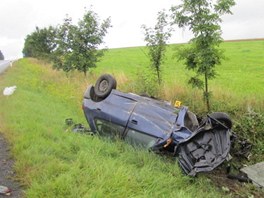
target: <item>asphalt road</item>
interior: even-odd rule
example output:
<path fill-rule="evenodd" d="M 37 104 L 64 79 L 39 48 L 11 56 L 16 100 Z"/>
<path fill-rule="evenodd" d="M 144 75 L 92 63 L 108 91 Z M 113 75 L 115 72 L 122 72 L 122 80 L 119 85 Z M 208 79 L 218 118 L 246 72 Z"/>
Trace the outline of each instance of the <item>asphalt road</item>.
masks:
<path fill-rule="evenodd" d="M 8 60 L 0 60 L 0 73 L 1 73 L 7 69 L 11 64 L 12 61 Z"/>

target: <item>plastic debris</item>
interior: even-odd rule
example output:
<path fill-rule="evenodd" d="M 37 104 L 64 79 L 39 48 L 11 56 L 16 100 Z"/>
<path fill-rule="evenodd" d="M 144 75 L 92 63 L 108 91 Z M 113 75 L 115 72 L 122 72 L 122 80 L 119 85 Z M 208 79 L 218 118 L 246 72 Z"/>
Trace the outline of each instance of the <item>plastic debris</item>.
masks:
<path fill-rule="evenodd" d="M 65 120 L 65 124 L 68 126 L 72 126 L 74 123 L 72 118 L 68 118 L 66 119 Z"/>
<path fill-rule="evenodd" d="M 11 195 L 11 191 L 8 187 L 0 185 L 0 195 L 7 195 L 7 196 Z"/>
<path fill-rule="evenodd" d="M 264 187 L 264 162 L 262 162 L 249 166 L 242 168 L 241 171 L 245 173 L 252 181 L 254 185 L 262 188 Z"/>
<path fill-rule="evenodd" d="M 73 129 L 72 127 L 72 132 L 81 132 L 81 133 L 86 131 L 86 129 L 83 124 L 79 123 L 78 124 L 74 124 Z"/>
<path fill-rule="evenodd" d="M 77 133 L 83 133 L 91 135 L 93 135 L 95 134 L 83 125 L 84 124 L 78 123 L 76 124 L 73 120 L 72 118 L 67 118 L 66 120 L 65 118 L 65 123 L 67 127 L 66 131 L 70 131 L 69 130 L 72 132 Z"/>
<path fill-rule="evenodd" d="M 16 86 L 12 86 L 10 87 L 6 87 L 3 92 L 3 95 L 8 96 L 13 94 L 17 87 Z"/>

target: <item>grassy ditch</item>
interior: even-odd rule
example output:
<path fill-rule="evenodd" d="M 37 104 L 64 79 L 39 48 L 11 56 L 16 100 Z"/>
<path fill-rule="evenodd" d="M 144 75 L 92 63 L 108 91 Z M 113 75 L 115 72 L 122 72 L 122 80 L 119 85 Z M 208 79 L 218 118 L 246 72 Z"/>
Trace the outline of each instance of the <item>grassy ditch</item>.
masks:
<path fill-rule="evenodd" d="M 135 197 L 221 197 L 230 196 L 230 193 L 214 186 L 213 182 L 203 175 L 194 179 L 184 176 L 174 160 L 152 154 L 146 151 L 135 149 L 121 142 L 111 142 L 95 136 L 90 136 L 72 133 L 65 128 L 64 123 L 65 118 L 71 117 L 76 121 L 86 123 L 81 109 L 82 95 L 88 80 L 81 80 L 72 76 L 66 78 L 64 74 L 51 70 L 50 66 L 41 64 L 31 59 L 21 59 L 0 78 L 0 90 L 7 86 L 17 85 L 16 93 L 8 97 L 0 96 L 0 130 L 9 141 L 12 147 L 12 154 L 16 160 L 15 167 L 19 181 L 24 185 L 26 197 Z"/>

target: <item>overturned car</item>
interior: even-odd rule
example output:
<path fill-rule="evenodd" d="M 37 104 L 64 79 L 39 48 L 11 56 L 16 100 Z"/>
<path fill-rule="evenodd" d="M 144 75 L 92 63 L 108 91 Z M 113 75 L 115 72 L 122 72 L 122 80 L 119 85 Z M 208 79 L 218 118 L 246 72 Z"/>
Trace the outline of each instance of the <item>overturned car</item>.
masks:
<path fill-rule="evenodd" d="M 194 177 L 199 172 L 211 171 L 222 163 L 228 156 L 231 144 L 230 140 L 232 121 L 226 113 L 218 112 L 211 113 L 204 118 L 198 120 L 195 114 L 190 111 L 185 106 L 179 107 L 175 107 L 166 102 L 147 97 L 141 96 L 131 93 L 124 93 L 116 90 L 116 80 L 110 75 L 106 74 L 99 77 L 94 86 L 90 85 L 84 93 L 83 110 L 86 118 L 92 131 L 101 135 L 113 138 L 120 138 L 134 145 L 141 146 L 157 152 L 168 152 L 177 157 L 179 164 L 185 173 Z"/>

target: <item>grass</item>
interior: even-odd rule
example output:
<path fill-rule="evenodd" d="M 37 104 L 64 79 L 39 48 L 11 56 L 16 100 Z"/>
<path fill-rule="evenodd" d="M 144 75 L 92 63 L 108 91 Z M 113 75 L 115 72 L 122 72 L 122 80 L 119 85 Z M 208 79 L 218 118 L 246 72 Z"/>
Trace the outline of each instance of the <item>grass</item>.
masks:
<path fill-rule="evenodd" d="M 258 40 L 256 41 L 226 42 L 221 45 L 221 47 L 225 52 L 226 60 L 223 61 L 221 65 L 216 68 L 218 75 L 215 79 L 209 81 L 209 87 L 213 94 L 213 99 L 216 104 L 220 98 L 221 102 L 218 106 L 224 101 L 230 102 L 236 106 L 243 105 L 245 108 L 252 107 L 263 112 L 264 108 L 264 102 L 263 98 L 264 92 L 264 40 Z M 97 75 L 106 72 L 112 73 L 115 75 L 119 75 L 122 70 L 123 75 L 128 77 L 127 81 L 131 82 L 138 80 L 137 77 L 144 67 L 149 66 L 146 47 L 135 47 L 133 48 L 111 49 L 101 61 L 93 72 L 97 74 Z M 176 49 L 182 46 L 180 45 L 169 45 L 167 50 L 165 63 L 162 67 L 162 73 L 164 81 L 162 97 L 170 100 L 176 98 L 180 98 L 184 99 L 188 106 L 192 106 L 194 102 L 187 101 L 194 96 L 193 95 L 183 96 L 188 92 L 195 94 L 195 98 L 197 98 L 197 91 L 192 89 L 187 83 L 188 79 L 193 75 L 193 73 L 185 70 L 183 63 L 174 58 Z"/>
<path fill-rule="evenodd" d="M 229 42 L 222 43 L 221 47 L 224 51 L 225 58 L 220 65 L 216 67 L 217 75 L 215 79 L 209 81 L 209 88 L 212 92 L 211 105 L 212 111 L 221 111 L 229 113 L 234 123 L 234 131 L 240 136 L 248 139 L 253 145 L 253 156 L 251 160 L 252 163 L 264 160 L 263 151 L 264 153 L 264 132 L 263 134 L 264 99 L 264 40 L 250 40 L 252 41 Z M 111 49 L 92 72 L 97 75 L 108 72 L 113 74 L 118 77 L 119 84 L 118 89 L 131 92 L 141 92 L 146 85 L 149 89 L 153 89 L 154 83 L 146 84 L 142 77 L 149 78 L 145 68 L 149 66 L 146 47 L 131 47 L 133 48 Z M 194 73 L 186 71 L 182 62 L 178 62 L 175 58 L 176 49 L 183 46 L 181 43 L 177 45 L 169 45 L 167 49 L 165 62 L 162 68 L 163 83 L 158 89 L 157 96 L 172 102 L 176 100 L 180 100 L 194 112 L 200 115 L 204 115 L 206 111 L 201 91 L 193 88 L 188 85 L 187 81 Z M 135 85 L 141 85 L 139 90 Z"/>
<path fill-rule="evenodd" d="M 212 182 L 203 175 L 195 179 L 184 176 L 174 159 L 158 156 L 143 150 L 133 148 L 119 141 L 113 142 L 97 137 L 71 133 L 64 125 L 65 118 L 71 117 L 76 121 L 86 123 L 81 109 L 82 94 L 89 80 L 77 78 L 73 73 L 68 79 L 62 73 L 51 70 L 50 66 L 31 59 L 21 59 L 0 78 L 0 90 L 7 86 L 16 85 L 18 90 L 10 97 L 0 96 L 0 130 L 9 141 L 12 147 L 12 153 L 16 161 L 15 166 L 17 177 L 25 189 L 25 197 L 33 198 L 42 197 L 139 197 L 222 197 L 229 196 L 229 194 L 214 186 Z"/>
<path fill-rule="evenodd" d="M 50 65 L 31 59 L 21 59 L 0 78 L 0 90 L 7 86 L 17 85 L 17 89 L 13 96 L 5 97 L 0 94 L 0 130 L 12 145 L 12 153 L 16 161 L 15 167 L 19 181 L 24 185 L 26 197 L 146 197 L 225 197 L 233 196 L 231 192 L 218 187 L 203 174 L 194 179 L 184 176 L 176 163 L 174 159 L 158 156 L 143 150 L 133 148 L 121 142 L 112 142 L 101 138 L 71 133 L 64 125 L 64 120 L 69 117 L 79 122 L 86 123 L 81 107 L 83 93 L 88 83 L 94 83 L 98 75 L 102 73 L 113 73 L 118 80 L 118 89 L 125 91 L 137 91 L 135 85 L 142 83 L 141 75 L 149 63 L 146 55 L 147 51 L 145 47 L 136 47 L 134 48 L 111 49 L 92 72 L 85 78 L 74 72 L 69 74 L 68 78 L 62 73 L 51 69 Z M 263 80 L 264 68 L 264 41 L 243 42 L 226 42 L 221 46 L 226 52 L 227 59 L 217 69 L 219 76 L 210 82 L 210 87 L 214 95 L 212 99 L 214 110 L 229 112 L 234 119 L 234 127 L 249 138 L 253 138 L 255 159 L 263 161 L 263 136 L 264 84 Z M 180 45 L 170 45 L 167 52 L 167 58 L 163 68 L 163 75 L 164 83 L 159 89 L 160 96 L 164 99 L 171 100 L 179 99 L 192 110 L 199 113 L 204 111 L 200 90 L 191 89 L 186 83 L 191 74 L 185 70 L 183 64 L 171 58 L 174 53 L 173 49 Z M 239 196 L 249 197 L 251 193 L 250 186 L 245 191 L 235 192 Z M 249 115 L 248 110 L 254 113 Z"/>

